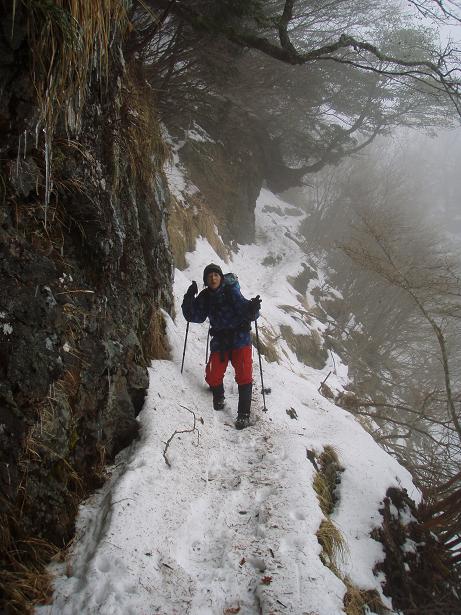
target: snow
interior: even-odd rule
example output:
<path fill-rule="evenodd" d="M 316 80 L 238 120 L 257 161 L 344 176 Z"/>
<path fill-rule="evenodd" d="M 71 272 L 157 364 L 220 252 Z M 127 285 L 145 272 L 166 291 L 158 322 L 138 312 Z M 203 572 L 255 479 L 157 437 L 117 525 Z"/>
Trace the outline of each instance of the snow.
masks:
<path fill-rule="evenodd" d="M 187 130 L 186 134 L 188 139 L 193 140 L 199 142 L 208 142 L 213 143 L 215 142 L 207 132 L 200 126 L 193 121 L 193 128 Z"/>
<path fill-rule="evenodd" d="M 339 391 L 347 384 L 347 368 L 335 354 L 320 371 L 301 364 L 285 342 L 279 340 L 281 363 L 262 362 L 265 384 L 272 392 L 266 396 L 267 414 L 263 410 L 257 355 L 254 349 L 253 425 L 241 432 L 234 429 L 238 393 L 231 367 L 225 377 L 226 406 L 223 412 L 214 412 L 204 377 L 207 325 L 190 324 L 183 375 L 180 370 L 186 326 L 180 310 L 181 297 L 194 278 L 201 285 L 203 267 L 212 261 L 237 274 L 245 297 L 261 294 L 263 305 L 258 325 L 262 339 L 266 328 L 280 335 L 280 324 L 289 324 L 297 334 L 323 330 L 323 325 L 313 317 L 303 319 L 278 307 L 287 304 L 298 310 L 306 310 L 287 278 L 300 272 L 305 258 L 296 242 L 299 217 L 283 215 L 288 205 L 264 189 L 257 202 L 257 244 L 241 246 L 229 265 L 223 262 L 204 239 L 198 239 L 195 253 L 188 254 L 188 269 L 175 275 L 176 320 L 165 314 L 172 359 L 152 362 L 148 395 L 140 416 L 141 438 L 118 456 L 108 483 L 82 506 L 69 562 L 53 566 L 56 574 L 53 604 L 36 608 L 37 615 L 183 615 L 252 614 L 335 615 L 342 613 L 345 584 L 322 563 L 316 533 L 324 516 L 312 486 L 315 470 L 306 456 L 306 449 L 320 453 L 327 444 L 336 450 L 344 470 L 338 490 L 339 500 L 331 519 L 346 540 L 346 554 L 337 563 L 341 573 L 362 589 L 378 589 L 387 607 L 391 604 L 381 593 L 384 576 L 374 577 L 373 566 L 384 557 L 382 546 L 370 537 L 370 531 L 381 524 L 380 506 L 389 486 L 403 486 L 414 499 L 419 497 L 408 473 L 378 446 L 352 415 L 318 394 L 319 385 L 330 372 L 328 384 Z M 284 255 L 272 268 L 261 264 L 268 253 Z M 298 418 L 292 419 L 285 410 L 293 408 Z"/>
<path fill-rule="evenodd" d="M 10 323 L 3 323 L 2 326 L 2 330 L 4 335 L 11 335 L 13 332 L 13 328 Z"/>

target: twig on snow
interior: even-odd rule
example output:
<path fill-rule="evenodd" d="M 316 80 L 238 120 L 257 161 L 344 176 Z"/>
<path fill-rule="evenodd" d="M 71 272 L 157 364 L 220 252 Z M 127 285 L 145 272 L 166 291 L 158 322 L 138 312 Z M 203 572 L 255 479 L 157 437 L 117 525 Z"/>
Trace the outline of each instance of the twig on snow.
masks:
<path fill-rule="evenodd" d="M 198 442 L 199 444 L 200 433 L 196 426 L 196 416 L 194 412 L 188 408 L 179 404 L 183 408 L 189 412 L 193 415 L 193 425 L 191 429 L 177 430 L 172 434 L 165 444 L 165 447 L 163 451 L 163 455 L 166 465 L 171 468 L 171 464 L 167 456 L 167 451 L 174 437 L 179 434 L 186 433 L 190 433 L 197 432 L 198 436 Z M 199 419 L 202 423 L 203 423 L 203 419 Z"/>

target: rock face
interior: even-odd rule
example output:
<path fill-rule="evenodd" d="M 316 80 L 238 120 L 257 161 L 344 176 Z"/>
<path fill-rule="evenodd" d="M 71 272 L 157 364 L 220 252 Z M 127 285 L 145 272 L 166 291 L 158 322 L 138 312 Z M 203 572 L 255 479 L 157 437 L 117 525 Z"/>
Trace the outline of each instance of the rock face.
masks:
<path fill-rule="evenodd" d="M 207 206 L 213 213 L 218 222 L 220 234 L 225 242 L 229 244 L 237 243 L 246 244 L 253 242 L 255 233 L 255 204 L 261 189 L 266 171 L 265 139 L 255 120 L 252 120 L 238 108 L 221 99 L 214 99 L 212 111 L 207 118 L 201 117 L 199 128 L 196 124 L 184 134 L 184 144 L 178 153 L 181 161 L 187 169 L 188 178 L 199 190 Z"/>
<path fill-rule="evenodd" d="M 141 78 L 121 61 L 114 65 L 103 97 L 96 86 L 86 105 L 78 138 L 69 139 L 64 125 L 57 125 L 52 145 L 52 190 L 49 205 L 45 204 L 46 161 L 42 130 L 36 131 L 38 113 L 26 58 L 26 34 L 18 16 L 14 40 L 3 34 L 0 51 L 7 61 L 0 72 L 1 185 L 0 189 L 0 520 L 2 527 L 0 569 L 13 571 L 18 563 L 13 546 L 32 537 L 61 546 L 72 536 L 75 512 L 81 497 L 100 481 L 103 465 L 138 434 L 136 416 L 141 408 L 148 383 L 147 366 L 151 358 L 165 356 L 160 308 L 171 310 L 172 263 L 165 223 L 169 194 L 161 169 L 163 163 L 161 142 L 138 143 L 133 125 L 141 135 L 147 127 L 136 125 L 125 102 L 145 86 Z M 159 129 L 151 117 L 151 133 Z M 31 559 L 25 547 L 23 558 Z M 1 598 L 8 600 L 8 591 Z"/>

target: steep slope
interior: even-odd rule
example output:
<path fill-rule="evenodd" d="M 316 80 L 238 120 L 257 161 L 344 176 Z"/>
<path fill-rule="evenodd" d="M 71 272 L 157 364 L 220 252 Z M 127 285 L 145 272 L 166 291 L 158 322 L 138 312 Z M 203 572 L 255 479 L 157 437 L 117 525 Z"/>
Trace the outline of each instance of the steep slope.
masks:
<path fill-rule="evenodd" d="M 370 537 L 370 532 L 381 525 L 380 506 L 389 486 L 406 487 L 412 497 L 418 497 L 408 473 L 381 450 L 350 414 L 326 400 L 317 390 L 330 371 L 329 386 L 339 391 L 347 381 L 347 370 L 337 357 L 323 349 L 321 334 L 326 325 L 315 318 L 316 308 L 311 292 L 318 283 L 313 275 L 304 293 L 299 292 L 300 276 L 305 270 L 296 232 L 302 214 L 263 189 L 258 201 L 256 213 L 256 244 L 239 247 L 230 264 L 223 263 L 205 239 L 199 240 L 195 252 L 188 254 L 188 269 L 175 272 L 176 321 L 166 316 L 173 360 L 152 362 L 149 395 L 139 418 L 142 438 L 119 456 L 110 482 L 81 509 L 79 532 L 67 570 L 59 566 L 53 605 L 36 609 L 40 614 L 157 614 L 279 613 L 333 615 L 342 612 L 351 586 L 377 594 L 387 607 L 392 606 L 380 589 L 384 578 L 373 576 L 374 565 L 385 558 L 381 545 Z M 216 414 L 203 379 L 207 325 L 191 325 L 187 343 L 184 374 L 180 373 L 185 327 L 179 308 L 182 296 L 192 279 L 200 281 L 203 268 L 211 260 L 238 274 L 243 292 L 247 297 L 260 293 L 264 303 L 259 325 L 262 344 L 267 350 L 272 343 L 280 362 L 262 360 L 265 384 L 272 391 L 266 398 L 268 413 L 263 412 L 255 350 L 254 425 L 240 433 L 233 428 L 238 393 L 230 371 L 226 376 L 226 409 Z M 313 485 L 318 477 L 315 467 L 326 447 L 335 450 L 342 468 L 340 484 L 336 485 L 334 510 L 326 515 Z M 337 553 L 320 545 L 318 535 L 324 521 L 341 533 L 333 535 Z M 309 367 L 311 345 L 304 344 L 309 337 L 325 353 L 322 370 Z"/>

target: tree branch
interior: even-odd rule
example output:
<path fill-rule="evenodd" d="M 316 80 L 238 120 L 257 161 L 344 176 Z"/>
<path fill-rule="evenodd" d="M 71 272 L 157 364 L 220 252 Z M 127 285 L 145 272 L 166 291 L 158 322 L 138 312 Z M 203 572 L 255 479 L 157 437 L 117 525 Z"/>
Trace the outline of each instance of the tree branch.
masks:
<path fill-rule="evenodd" d="M 171 464 L 167 457 L 167 451 L 172 441 L 176 435 L 184 433 L 192 433 L 197 431 L 198 437 L 198 441 L 199 443 L 200 433 L 196 426 L 196 416 L 194 412 L 186 407 L 178 404 L 183 408 L 189 412 L 193 415 L 193 425 L 191 429 L 179 430 L 175 430 L 173 434 L 170 437 L 165 444 L 165 447 L 163 451 L 163 455 L 166 465 L 171 468 Z M 203 419 L 199 419 L 202 423 L 203 423 Z"/>
<path fill-rule="evenodd" d="M 293 65 L 304 65 L 320 60 L 333 59 L 340 63 L 351 63 L 350 58 L 343 58 L 336 55 L 341 50 L 352 50 L 356 55 L 363 51 L 380 63 L 394 67 L 412 68 L 416 71 L 405 72 L 403 76 L 414 79 L 422 75 L 440 85 L 453 101 L 459 97 L 461 84 L 460 80 L 451 78 L 451 71 L 444 72 L 441 67 L 446 61 L 446 56 L 442 57 L 442 61 L 437 64 L 428 60 L 408 60 L 384 53 L 377 47 L 365 41 L 361 41 L 347 34 L 342 34 L 336 42 L 319 47 L 303 53 L 295 49 L 287 33 L 287 27 L 293 15 L 294 0 L 286 0 L 283 12 L 279 20 L 278 30 L 280 42 L 280 46 L 259 35 L 238 30 L 233 27 L 220 23 L 210 17 L 177 3 L 171 6 L 171 0 L 149 0 L 161 8 L 171 7 L 170 11 L 191 25 L 196 30 L 213 34 L 220 33 L 230 41 L 242 47 L 258 50 L 282 62 Z M 362 70 L 378 72 L 382 74 L 395 74 L 392 70 L 382 66 L 378 68 L 372 63 L 361 65 Z"/>

